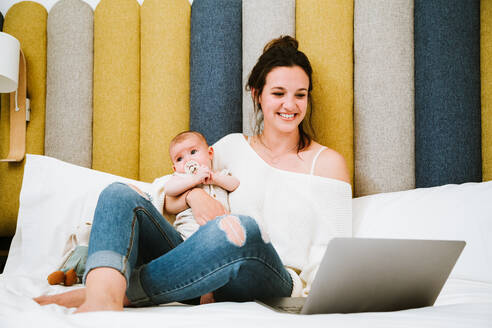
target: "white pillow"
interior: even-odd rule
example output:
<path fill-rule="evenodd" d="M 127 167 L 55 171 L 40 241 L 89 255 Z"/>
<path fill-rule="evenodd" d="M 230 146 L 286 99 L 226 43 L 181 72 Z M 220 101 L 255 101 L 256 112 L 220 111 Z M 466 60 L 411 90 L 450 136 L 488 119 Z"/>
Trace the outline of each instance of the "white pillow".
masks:
<path fill-rule="evenodd" d="M 492 181 L 479 183 L 467 183 L 459 185 L 447 185 L 429 188 L 422 188 L 399 192 L 377 194 L 353 199 L 353 231 L 355 237 L 380 238 L 435 239 L 452 240 L 463 240 L 467 243 L 450 276 L 456 278 L 488 282 L 492 282 Z"/>
<path fill-rule="evenodd" d="M 148 190 L 150 184 L 121 177 L 67 163 L 47 156 L 33 155 L 27 154 L 20 197 L 20 204 L 16 232 L 13 238 L 4 272 L 5 275 L 23 275 L 36 278 L 46 278 L 48 274 L 57 269 L 63 257 L 63 251 L 70 235 L 76 231 L 76 226 L 85 221 L 92 221 L 94 212 L 100 192 L 109 184 L 116 181 L 131 183 L 144 190 Z"/>

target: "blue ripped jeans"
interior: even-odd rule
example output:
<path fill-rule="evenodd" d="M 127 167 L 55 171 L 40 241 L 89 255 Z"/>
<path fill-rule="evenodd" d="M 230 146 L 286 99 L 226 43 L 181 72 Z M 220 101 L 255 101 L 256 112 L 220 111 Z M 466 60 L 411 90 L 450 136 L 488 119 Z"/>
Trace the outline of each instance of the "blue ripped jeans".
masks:
<path fill-rule="evenodd" d="M 218 217 L 203 226 L 184 242 L 180 235 L 148 200 L 123 183 L 112 183 L 100 195 L 96 209 L 90 239 L 84 282 L 89 270 L 100 267 L 110 267 L 119 271 L 125 276 L 127 283 L 126 294 L 133 306 L 146 306 L 178 301 L 196 304 L 200 296 L 212 291 L 216 301 L 248 301 L 259 298 L 283 296 L 290 296 L 292 288 L 292 280 L 271 243 L 264 241 L 256 221 L 250 217 L 233 215 Z M 230 225 L 235 226 L 236 230 L 226 228 Z"/>

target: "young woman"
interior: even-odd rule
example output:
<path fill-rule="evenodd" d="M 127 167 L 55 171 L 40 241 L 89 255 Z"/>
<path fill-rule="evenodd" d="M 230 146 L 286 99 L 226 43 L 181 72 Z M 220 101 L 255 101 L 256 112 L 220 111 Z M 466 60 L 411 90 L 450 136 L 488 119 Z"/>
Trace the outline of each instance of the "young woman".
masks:
<path fill-rule="evenodd" d="M 198 187 L 177 197 L 166 197 L 163 210 L 169 213 L 176 213 L 190 207 L 198 221 L 204 223 L 199 230 L 184 242 L 174 229 L 140 191 L 133 187 L 118 183 L 108 186 L 100 195 L 94 218 L 85 277 L 86 288 L 57 295 L 40 297 L 35 300 L 41 304 L 55 303 L 77 308 L 78 312 L 105 310 L 122 310 L 126 305 L 139 306 L 159 304 L 177 301 L 197 303 L 201 295 L 213 293 L 213 297 L 201 301 L 246 301 L 266 297 L 307 295 L 328 241 L 334 236 L 351 236 L 351 191 L 349 174 L 343 157 L 335 151 L 316 143 L 305 130 L 313 109 L 308 110 L 312 85 L 312 70 L 308 59 L 298 48 L 297 40 L 287 36 L 273 40 L 267 45 L 250 75 L 247 86 L 251 92 L 257 118 L 255 135 L 249 138 L 240 134 L 232 134 L 224 137 L 215 144 L 214 170 L 228 168 L 242 183 L 230 196 L 231 214 L 226 213 L 222 205 Z"/>

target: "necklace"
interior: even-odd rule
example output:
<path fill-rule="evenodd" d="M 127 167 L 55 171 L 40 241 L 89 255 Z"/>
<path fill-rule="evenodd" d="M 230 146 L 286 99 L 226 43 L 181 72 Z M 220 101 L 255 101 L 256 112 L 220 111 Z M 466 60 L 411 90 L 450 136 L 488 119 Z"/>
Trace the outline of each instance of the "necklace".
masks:
<path fill-rule="evenodd" d="M 258 143 L 261 144 L 262 148 L 262 153 L 267 156 L 269 160 L 267 161 L 273 164 L 278 164 L 281 158 L 286 155 L 290 153 L 295 149 L 297 149 L 298 145 L 296 144 L 292 147 L 286 151 L 278 154 L 273 155 L 273 150 L 264 143 L 263 139 L 263 135 L 258 135 L 256 139 L 259 141 L 254 140 Z"/>

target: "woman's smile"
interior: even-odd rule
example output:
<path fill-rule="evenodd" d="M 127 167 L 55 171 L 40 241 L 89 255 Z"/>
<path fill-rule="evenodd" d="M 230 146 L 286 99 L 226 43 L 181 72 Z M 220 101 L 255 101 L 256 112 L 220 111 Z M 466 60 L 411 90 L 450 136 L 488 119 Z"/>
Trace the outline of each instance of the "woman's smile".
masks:
<path fill-rule="evenodd" d="M 287 120 L 289 121 L 294 119 L 294 117 L 298 114 L 294 114 L 278 113 L 278 114 L 282 119 Z"/>

